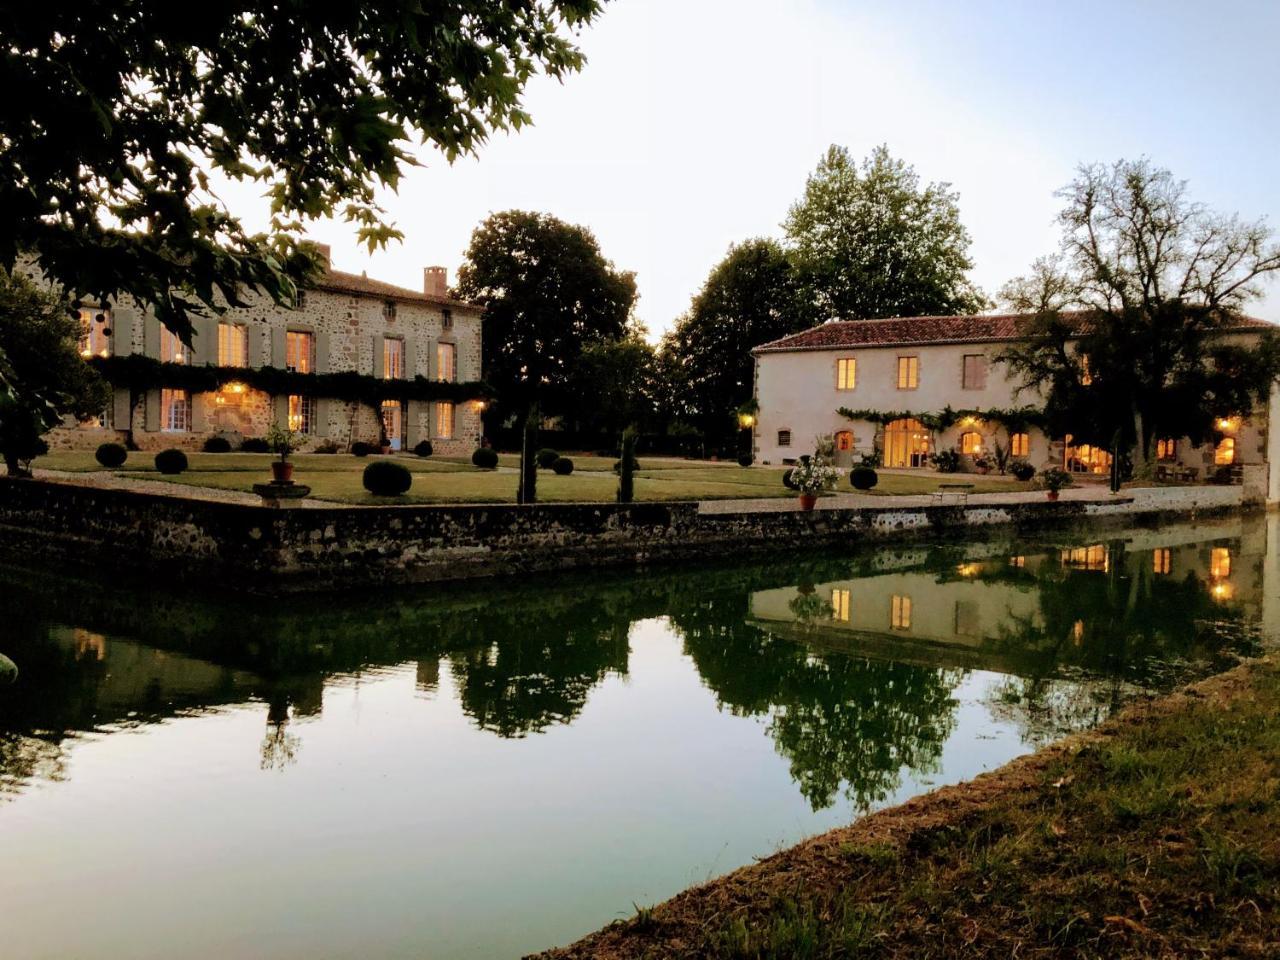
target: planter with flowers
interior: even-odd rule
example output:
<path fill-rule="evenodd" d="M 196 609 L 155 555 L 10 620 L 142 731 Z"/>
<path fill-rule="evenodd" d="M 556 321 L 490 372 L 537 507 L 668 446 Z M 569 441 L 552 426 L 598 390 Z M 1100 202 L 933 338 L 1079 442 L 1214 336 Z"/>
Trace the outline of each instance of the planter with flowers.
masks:
<path fill-rule="evenodd" d="M 1047 499 L 1054 501 L 1059 500 L 1059 492 L 1063 487 L 1070 486 L 1073 482 L 1073 476 L 1068 472 L 1056 467 L 1051 467 L 1039 473 L 1038 483 L 1046 492 Z"/>
<path fill-rule="evenodd" d="M 265 436 L 269 450 L 279 458 L 271 463 L 274 483 L 283 484 L 292 484 L 293 464 L 290 460 L 291 455 L 305 443 L 305 439 L 300 433 L 273 423 Z"/>
<path fill-rule="evenodd" d="M 790 472 L 790 485 L 800 493 L 799 499 L 802 510 L 807 511 L 813 510 L 819 494 L 834 487 L 838 478 L 838 472 L 829 465 L 820 453 L 816 453 L 812 456 L 801 460 Z"/>

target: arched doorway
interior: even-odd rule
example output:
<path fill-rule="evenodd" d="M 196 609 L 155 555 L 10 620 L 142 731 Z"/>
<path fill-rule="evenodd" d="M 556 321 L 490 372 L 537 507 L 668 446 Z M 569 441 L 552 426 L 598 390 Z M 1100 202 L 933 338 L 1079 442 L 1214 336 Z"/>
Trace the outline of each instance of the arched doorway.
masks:
<path fill-rule="evenodd" d="M 847 467 L 851 465 L 854 439 L 851 431 L 837 431 L 833 437 L 835 464 L 840 467 Z"/>
<path fill-rule="evenodd" d="M 930 433 L 918 420 L 907 418 L 893 421 L 885 425 L 885 438 L 883 462 L 885 467 L 921 467 L 926 465 L 930 447 Z"/>

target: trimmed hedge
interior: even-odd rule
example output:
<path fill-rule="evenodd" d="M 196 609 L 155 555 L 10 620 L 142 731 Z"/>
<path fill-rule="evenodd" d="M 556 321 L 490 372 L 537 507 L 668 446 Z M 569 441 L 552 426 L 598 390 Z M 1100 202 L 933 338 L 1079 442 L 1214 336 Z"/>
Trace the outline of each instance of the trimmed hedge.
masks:
<path fill-rule="evenodd" d="M 112 442 L 107 442 L 98 446 L 95 452 L 95 458 L 99 464 L 110 469 L 122 466 L 126 461 L 128 452 L 123 444 Z"/>
<path fill-rule="evenodd" d="M 745 453 L 738 457 L 738 464 L 742 467 L 751 467 L 754 461 L 753 454 Z"/>
<path fill-rule="evenodd" d="M 243 440 L 240 449 L 243 452 L 260 453 L 267 453 L 271 452 L 270 446 L 266 439 L 262 437 L 250 437 Z"/>
<path fill-rule="evenodd" d="M 417 456 L 423 458 L 430 457 L 433 453 L 433 446 L 430 441 L 424 439 L 415 445 L 412 452 Z"/>
<path fill-rule="evenodd" d="M 357 441 L 351 444 L 350 452 L 357 458 L 363 458 L 368 456 L 372 453 L 374 448 L 370 444 L 363 441 Z"/>
<path fill-rule="evenodd" d="M 1023 461 L 1015 463 L 1010 466 L 1010 471 L 1015 478 L 1019 481 L 1025 482 L 1030 480 L 1034 477 L 1036 470 L 1034 466 L 1027 462 Z"/>
<path fill-rule="evenodd" d="M 499 461 L 499 457 L 496 451 L 490 448 L 481 447 L 475 450 L 472 455 L 471 461 L 475 467 L 489 470 L 496 469 Z"/>
<path fill-rule="evenodd" d="M 227 438 L 220 436 L 213 436 L 206 439 L 203 445 L 203 452 L 210 453 L 227 453 L 231 451 L 231 444 Z"/>
<path fill-rule="evenodd" d="M 869 490 L 875 487 L 878 483 L 878 474 L 873 468 L 866 466 L 857 466 L 852 469 L 850 473 L 850 482 L 852 487 L 859 490 Z"/>
<path fill-rule="evenodd" d="M 362 478 L 363 486 L 371 493 L 378 496 L 399 496 L 408 491 L 412 484 L 412 474 L 405 466 L 390 460 L 378 460 L 365 467 Z"/>
<path fill-rule="evenodd" d="M 162 474 L 169 475 L 177 475 L 188 469 L 188 458 L 182 450 L 176 449 L 167 449 L 157 453 L 154 459 L 155 468 Z"/>
<path fill-rule="evenodd" d="M 544 469 L 551 469 L 560 456 L 556 450 L 548 448 L 544 448 L 537 451 L 535 455 L 535 461 L 538 467 Z"/>
<path fill-rule="evenodd" d="M 551 468 L 555 474 L 563 476 L 572 474 L 574 470 L 574 464 L 572 460 L 566 457 L 558 457 L 553 463 Z"/>
<path fill-rule="evenodd" d="M 791 479 L 795 468 L 789 468 L 782 474 L 782 483 L 785 488 L 798 492 L 799 488 Z"/>

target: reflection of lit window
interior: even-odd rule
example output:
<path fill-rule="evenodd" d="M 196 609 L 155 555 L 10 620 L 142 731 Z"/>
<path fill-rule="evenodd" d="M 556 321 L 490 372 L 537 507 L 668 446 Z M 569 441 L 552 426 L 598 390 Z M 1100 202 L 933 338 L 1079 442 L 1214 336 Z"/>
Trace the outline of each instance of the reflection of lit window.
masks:
<path fill-rule="evenodd" d="M 980 621 L 978 605 L 973 601 L 957 601 L 955 605 L 955 623 L 954 628 L 956 636 L 973 637 L 980 637 Z"/>
<path fill-rule="evenodd" d="M 1074 622 L 1072 629 L 1072 639 L 1075 645 L 1079 646 L 1083 642 L 1085 630 L 1085 626 L 1082 620 L 1078 620 Z"/>
<path fill-rule="evenodd" d="M 831 601 L 832 603 L 832 619 L 844 622 L 848 622 L 850 618 L 850 591 L 846 589 L 833 589 Z"/>
<path fill-rule="evenodd" d="M 1029 456 L 1029 434 L 1024 432 L 1013 433 L 1010 438 L 1010 455 L 1016 457 L 1024 457 Z"/>
<path fill-rule="evenodd" d="M 1061 552 L 1061 561 L 1064 566 L 1079 569 L 1104 572 L 1109 569 L 1108 552 L 1105 544 L 1097 544 L 1085 547 L 1071 548 Z"/>
<path fill-rule="evenodd" d="M 910 596 L 900 595 L 893 595 L 891 601 L 891 628 L 898 630 L 911 630 L 911 614 L 912 602 Z"/>
<path fill-rule="evenodd" d="M 1157 440 L 1157 449 L 1156 451 L 1157 459 L 1163 461 L 1171 461 L 1176 459 L 1177 455 L 1177 447 L 1176 440 L 1171 438 Z"/>
<path fill-rule="evenodd" d="M 837 359 L 837 390 L 847 391 L 855 389 L 856 383 L 856 360 L 852 358 Z"/>
<path fill-rule="evenodd" d="M 968 562 L 957 565 L 957 573 L 963 577 L 973 577 L 982 571 L 982 564 L 975 562 Z"/>
<path fill-rule="evenodd" d="M 1171 571 L 1171 549 L 1167 548 L 1158 548 L 1153 551 L 1153 572 L 1156 574 L 1169 574 Z"/>
<path fill-rule="evenodd" d="M 1228 548 L 1213 548 L 1211 552 L 1210 576 L 1215 579 L 1227 578 L 1231 574 L 1231 556 Z"/>
<path fill-rule="evenodd" d="M 1215 449 L 1214 456 L 1215 465 L 1232 465 L 1235 461 L 1235 438 L 1229 437 L 1224 437 L 1220 442 Z"/>
<path fill-rule="evenodd" d="M 982 450 L 982 436 L 977 432 L 973 431 L 969 431 L 962 434 L 960 439 L 961 443 L 961 453 L 967 455 L 972 455 L 979 454 Z"/>
<path fill-rule="evenodd" d="M 288 419 L 289 429 L 295 432 L 309 435 L 315 432 L 316 420 L 316 401 L 314 397 L 306 397 L 298 395 L 289 395 L 288 400 Z"/>
<path fill-rule="evenodd" d="M 1233 596 L 1234 590 L 1231 584 L 1226 582 L 1220 582 L 1213 585 L 1211 593 L 1216 600 L 1230 600 Z"/>
<path fill-rule="evenodd" d="M 1021 555 L 1010 558 L 1010 566 L 1017 568 L 1025 568 L 1026 564 L 1026 556 Z"/>

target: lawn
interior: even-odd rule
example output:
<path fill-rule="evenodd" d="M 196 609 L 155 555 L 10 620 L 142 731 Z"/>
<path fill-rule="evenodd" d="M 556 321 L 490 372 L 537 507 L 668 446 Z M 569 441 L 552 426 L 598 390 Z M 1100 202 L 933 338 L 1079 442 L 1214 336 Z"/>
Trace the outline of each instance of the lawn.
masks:
<path fill-rule="evenodd" d="M 636 481 L 636 499 L 647 501 L 791 497 L 796 495 L 782 486 L 783 467 L 741 467 L 735 464 L 665 458 L 642 458 Z M 503 454 L 498 471 L 478 470 L 467 460 L 399 455 L 393 458 L 415 474 L 411 492 L 394 502 L 419 503 L 511 502 L 515 499 L 517 457 Z M 269 479 L 271 456 L 263 453 L 189 454 L 190 469 L 181 475 L 162 478 L 154 468 L 151 453 L 133 453 L 117 474 L 131 478 L 166 481 L 195 486 L 251 492 L 253 485 Z M 294 480 L 311 487 L 313 498 L 360 504 L 388 502 L 365 492 L 360 475 L 370 460 L 346 455 L 296 454 Z M 540 470 L 537 495 L 544 502 L 610 502 L 616 498 L 617 481 L 609 458 L 574 455 L 575 473 L 564 477 Z M 931 473 L 911 475 L 885 473 L 872 494 L 883 495 L 928 493 L 948 477 Z M 79 472 L 102 470 L 90 452 L 56 452 L 36 460 L 35 468 Z M 1001 477 L 966 476 L 978 492 L 1026 489 L 1026 485 Z M 837 490 L 851 493 L 846 481 Z"/>

